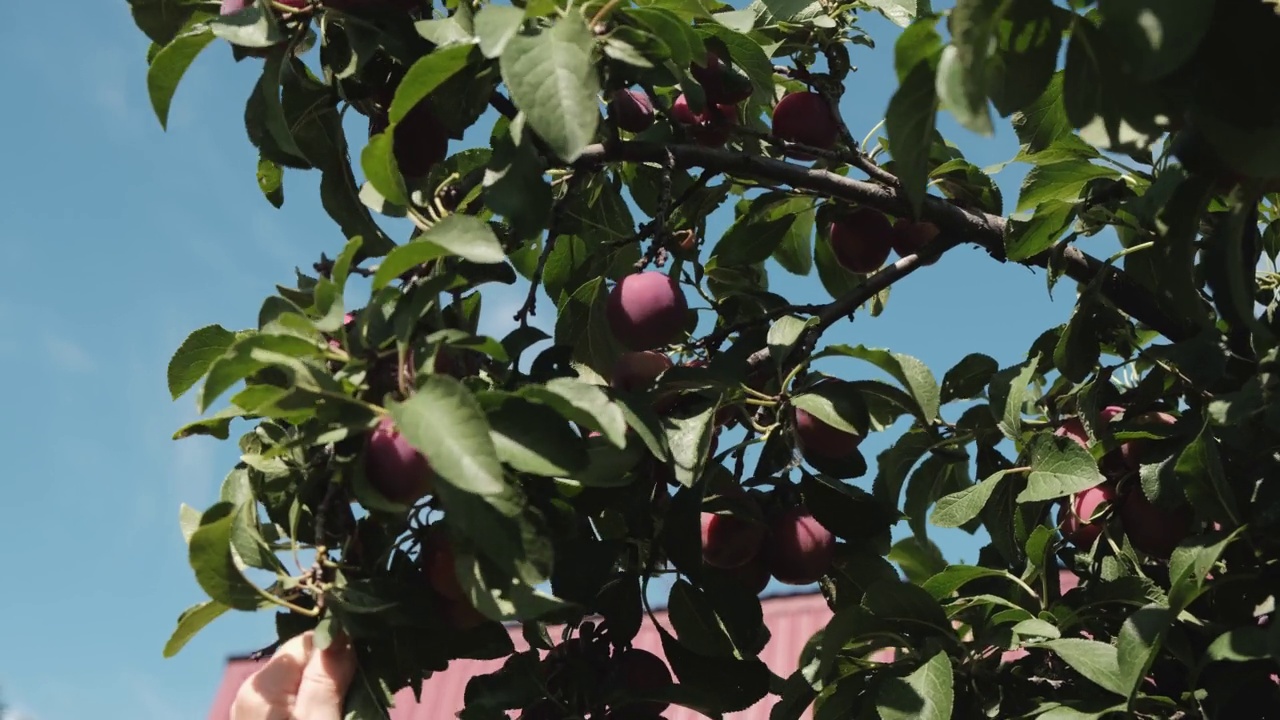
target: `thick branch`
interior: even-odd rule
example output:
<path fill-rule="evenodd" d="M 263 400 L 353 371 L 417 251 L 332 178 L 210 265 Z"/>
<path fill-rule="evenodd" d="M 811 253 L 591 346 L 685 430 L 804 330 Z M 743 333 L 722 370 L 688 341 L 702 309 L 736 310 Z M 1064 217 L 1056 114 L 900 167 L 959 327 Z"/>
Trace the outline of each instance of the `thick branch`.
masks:
<path fill-rule="evenodd" d="M 671 145 L 632 141 L 588 146 L 579 158 L 579 163 L 588 164 L 622 161 L 664 163 L 670 154 L 680 167 L 698 167 L 718 172 L 767 179 L 799 189 L 810 190 L 828 197 L 870 206 L 895 215 L 907 215 L 910 211 L 909 203 L 898 189 L 849 178 L 822 170 L 738 152 L 685 144 Z M 941 198 L 926 195 L 921 215 L 941 230 L 940 238 L 951 238 L 951 243 L 970 242 L 981 246 L 994 258 L 1006 262 L 1003 238 L 1007 221 L 1002 217 L 983 212 L 963 209 Z M 1103 285 L 1104 294 L 1121 310 L 1174 342 L 1193 336 L 1194 330 L 1188 323 L 1165 312 L 1156 297 L 1118 269 L 1111 268 Z M 1089 282 L 1105 267 L 1101 261 L 1070 245 L 1062 251 L 1058 260 L 1064 273 L 1078 282 Z M 1047 268 L 1051 254 L 1047 252 L 1024 261 L 1028 265 Z M 865 302 L 865 298 L 850 305 L 850 310 Z M 903 275 L 914 269 L 913 264 Z M 889 284 L 899 278 L 891 277 Z"/>

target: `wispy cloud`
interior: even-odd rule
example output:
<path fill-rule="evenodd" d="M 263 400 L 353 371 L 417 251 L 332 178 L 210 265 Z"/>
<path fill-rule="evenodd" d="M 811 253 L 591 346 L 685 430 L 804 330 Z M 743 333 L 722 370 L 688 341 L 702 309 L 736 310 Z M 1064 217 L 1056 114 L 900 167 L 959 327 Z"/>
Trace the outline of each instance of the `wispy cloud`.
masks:
<path fill-rule="evenodd" d="M 42 341 L 47 359 L 57 367 L 62 370 L 75 373 L 90 373 L 96 370 L 97 366 L 91 355 L 78 343 L 70 337 L 46 331 L 43 336 Z"/>

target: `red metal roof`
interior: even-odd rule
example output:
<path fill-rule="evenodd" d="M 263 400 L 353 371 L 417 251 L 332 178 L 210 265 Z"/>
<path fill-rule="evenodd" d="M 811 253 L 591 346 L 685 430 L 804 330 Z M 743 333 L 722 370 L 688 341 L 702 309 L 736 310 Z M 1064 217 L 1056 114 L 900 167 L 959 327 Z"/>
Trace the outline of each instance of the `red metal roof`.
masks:
<path fill-rule="evenodd" d="M 771 639 L 759 657 L 776 673 L 785 677 L 795 671 L 802 648 L 814 633 L 825 626 L 832 614 L 823 597 L 816 593 L 763 597 L 762 602 L 764 621 L 771 633 Z M 501 667 L 503 659 L 489 661 L 455 660 L 446 671 L 434 674 L 423 683 L 421 704 L 415 703 L 412 691 L 406 688 L 396 695 L 396 707 L 390 713 L 391 720 L 449 720 L 463 708 L 465 687 L 472 676 L 495 671 Z M 239 687 L 265 660 L 232 659 L 228 664 L 208 716 L 209 720 L 230 720 L 230 706 Z M 632 645 L 663 656 L 660 635 L 647 618 Z M 743 720 L 766 720 L 777 697 L 768 696 L 750 709 L 727 716 Z M 663 714 L 669 720 L 705 720 L 705 716 L 687 708 L 673 706 Z M 513 626 L 508 630 L 518 651 L 528 649 L 519 626 Z M 665 610 L 654 614 L 668 628 Z M 556 628 L 551 628 L 551 635 L 556 636 Z"/>
<path fill-rule="evenodd" d="M 820 593 L 806 593 L 761 598 L 764 621 L 772 635 L 760 657 L 773 672 L 785 678 L 796 670 L 801 649 L 814 633 L 826 626 L 832 614 Z M 416 703 L 411 690 L 405 689 L 396 695 L 396 706 L 390 713 L 391 720 L 450 720 L 463 708 L 465 687 L 472 676 L 493 672 L 501 667 L 503 659 L 489 661 L 454 660 L 446 671 L 435 674 L 424 682 L 422 690 L 423 704 Z M 229 661 L 209 715 L 209 720 L 229 720 L 230 706 L 239 687 L 265 660 L 234 659 Z M 633 645 L 663 657 L 660 636 L 647 617 Z M 766 720 L 777 697 L 767 697 L 746 711 L 726 715 L 737 720 Z M 705 720 L 705 716 L 693 710 L 674 705 L 662 714 L 669 720 Z M 1075 574 L 1065 569 L 1059 572 L 1061 590 L 1064 594 L 1080 582 Z M 529 648 L 520 627 L 516 625 L 508 629 L 517 651 Z M 884 648 L 868 658 L 880 662 L 891 662 L 896 654 L 894 648 Z M 654 614 L 667 627 L 665 609 Z M 807 720 L 812 716 L 810 707 L 803 716 Z M 557 636 L 557 628 L 550 628 L 550 635 Z"/>

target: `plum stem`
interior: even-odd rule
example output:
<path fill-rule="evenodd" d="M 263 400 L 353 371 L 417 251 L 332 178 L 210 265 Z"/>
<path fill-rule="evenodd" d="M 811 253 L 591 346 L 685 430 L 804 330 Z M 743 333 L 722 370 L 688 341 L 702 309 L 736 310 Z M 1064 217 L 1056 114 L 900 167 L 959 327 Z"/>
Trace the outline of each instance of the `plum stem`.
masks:
<path fill-rule="evenodd" d="M 598 10 L 588 22 L 588 27 L 593 28 L 610 12 L 620 3 L 620 0 L 609 0 L 605 5 Z"/>

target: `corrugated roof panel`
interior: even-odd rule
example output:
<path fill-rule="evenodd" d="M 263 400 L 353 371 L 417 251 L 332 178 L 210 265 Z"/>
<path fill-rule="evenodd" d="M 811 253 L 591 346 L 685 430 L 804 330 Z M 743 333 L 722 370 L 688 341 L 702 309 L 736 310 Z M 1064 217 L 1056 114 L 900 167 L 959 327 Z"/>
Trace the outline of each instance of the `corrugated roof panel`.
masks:
<path fill-rule="evenodd" d="M 826 625 L 832 614 L 820 593 L 769 597 L 762 600 L 764 620 L 772 635 L 760 657 L 774 672 L 784 677 L 790 675 L 796 668 L 800 651 L 812 635 Z M 450 720 L 463 708 L 465 687 L 473 676 L 499 670 L 503 661 L 455 660 L 445 672 L 434 674 L 422 684 L 422 703 L 415 702 L 412 691 L 406 688 L 396 695 L 396 707 L 391 712 L 391 720 Z M 209 720 L 229 720 L 231 703 L 239 688 L 264 660 L 233 659 L 228 663 L 209 715 Z M 660 635 L 648 618 L 633 642 L 634 646 L 663 657 Z M 776 698 L 770 696 L 745 711 L 727 715 L 738 720 L 766 720 Z M 695 711 L 673 705 L 664 715 L 669 720 L 695 720 L 705 717 Z M 518 625 L 508 629 L 518 651 L 529 648 Z M 666 626 L 666 611 L 657 611 L 654 616 Z M 551 635 L 556 637 L 558 628 L 551 628 Z"/>

